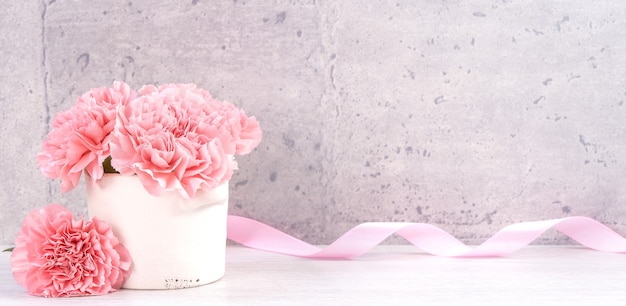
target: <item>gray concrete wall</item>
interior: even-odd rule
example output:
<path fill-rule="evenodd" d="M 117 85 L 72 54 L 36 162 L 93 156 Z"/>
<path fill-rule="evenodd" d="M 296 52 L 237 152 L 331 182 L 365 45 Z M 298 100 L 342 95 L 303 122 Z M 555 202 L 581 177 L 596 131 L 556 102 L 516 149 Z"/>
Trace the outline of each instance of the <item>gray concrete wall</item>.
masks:
<path fill-rule="evenodd" d="M 76 212 L 86 214 L 84 187 L 61 195 L 58 182 L 45 180 L 35 161 L 54 114 L 71 106 L 77 96 L 93 87 L 108 86 L 114 80 L 123 80 L 135 88 L 147 83 L 193 82 L 258 117 L 264 131 L 264 140 L 255 152 L 239 159 L 240 169 L 231 182 L 231 213 L 257 219 L 314 243 L 328 243 L 355 224 L 369 220 L 427 222 L 437 224 L 468 243 L 479 243 L 502 226 L 518 221 L 586 214 L 626 235 L 626 126 L 626 5 L 619 1 L 306 1 L 138 1 L 22 1 L 0 0 L 0 106 L 0 167 L 5 175 L 0 186 L 0 243 L 11 244 L 27 211 L 51 202 L 59 202 Z M 569 242 L 556 232 L 541 237 L 543 243 Z"/>

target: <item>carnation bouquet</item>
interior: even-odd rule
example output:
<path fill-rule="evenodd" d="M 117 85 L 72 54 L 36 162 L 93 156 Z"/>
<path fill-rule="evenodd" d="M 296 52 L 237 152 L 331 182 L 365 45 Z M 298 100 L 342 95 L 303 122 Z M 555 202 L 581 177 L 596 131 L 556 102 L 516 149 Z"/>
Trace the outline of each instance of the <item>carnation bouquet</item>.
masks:
<path fill-rule="evenodd" d="M 112 86 L 92 89 L 80 96 L 71 108 L 56 115 L 37 161 L 44 175 L 61 181 L 61 192 L 67 192 L 77 187 L 83 172 L 87 180 L 88 207 L 91 219 L 76 218 L 61 205 L 53 204 L 32 211 L 25 220 L 16 240 L 11 259 L 14 278 L 32 294 L 49 297 L 103 294 L 115 291 L 130 283 L 130 288 L 167 289 L 201 285 L 214 281 L 223 275 L 228 188 L 228 182 L 237 166 L 234 156 L 248 154 L 260 143 L 262 134 L 258 122 L 230 103 L 215 99 L 207 91 L 192 84 L 165 84 L 160 86 L 146 85 L 135 91 L 123 82 L 114 82 Z M 126 188 L 110 189 L 116 179 Z M 218 263 L 205 263 L 211 258 Z M 95 201 L 94 194 L 101 195 Z"/>
<path fill-rule="evenodd" d="M 90 180 L 100 180 L 104 173 L 119 173 L 123 175 L 137 175 L 148 192 L 158 196 L 164 191 L 177 190 L 183 197 L 192 198 L 199 189 L 210 190 L 228 181 L 237 167 L 234 155 L 243 155 L 251 152 L 260 142 L 262 133 L 255 117 L 250 117 L 230 103 L 214 99 L 207 91 L 190 84 L 165 84 L 158 87 L 151 85 L 144 86 L 136 92 L 123 82 L 114 82 L 112 88 L 95 88 L 80 96 L 72 108 L 57 115 L 52 124 L 52 128 L 43 146 L 43 152 L 38 155 L 38 163 L 43 173 L 49 178 L 61 180 L 61 190 L 65 192 L 74 189 L 84 171 Z"/>

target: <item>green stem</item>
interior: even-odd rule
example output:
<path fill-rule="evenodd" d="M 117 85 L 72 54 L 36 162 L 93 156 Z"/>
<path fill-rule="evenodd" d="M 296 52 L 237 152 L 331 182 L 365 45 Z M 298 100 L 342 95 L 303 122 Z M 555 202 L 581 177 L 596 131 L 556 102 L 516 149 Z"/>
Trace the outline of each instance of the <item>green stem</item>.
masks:
<path fill-rule="evenodd" d="M 111 156 L 109 156 L 104 160 L 103 165 L 104 173 L 120 173 L 112 167 L 111 162 Z"/>
<path fill-rule="evenodd" d="M 4 249 L 3 252 L 12 252 L 14 249 L 14 247 L 9 247 L 11 248 Z"/>

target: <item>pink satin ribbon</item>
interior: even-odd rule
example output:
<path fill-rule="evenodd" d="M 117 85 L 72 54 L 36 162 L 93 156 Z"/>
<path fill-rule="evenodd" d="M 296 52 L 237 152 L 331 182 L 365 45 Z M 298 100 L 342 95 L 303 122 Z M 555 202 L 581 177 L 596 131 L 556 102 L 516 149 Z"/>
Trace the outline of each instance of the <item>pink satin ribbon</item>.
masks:
<path fill-rule="evenodd" d="M 394 222 L 369 222 L 360 224 L 351 229 L 327 247 L 319 248 L 257 221 L 243 217 L 228 215 L 227 235 L 230 240 L 251 248 L 304 258 L 329 259 L 345 259 L 357 257 L 368 252 L 394 233 L 404 238 L 420 249 L 432 255 L 454 257 L 490 257 L 510 254 L 529 244 L 549 229 L 554 228 L 582 245 L 591 249 L 608 252 L 626 253 L 626 239 L 604 225 L 592 219 L 579 216 L 548 220 L 516 223 L 503 228 L 477 247 L 471 248 L 441 229 L 433 225 L 422 223 Z"/>

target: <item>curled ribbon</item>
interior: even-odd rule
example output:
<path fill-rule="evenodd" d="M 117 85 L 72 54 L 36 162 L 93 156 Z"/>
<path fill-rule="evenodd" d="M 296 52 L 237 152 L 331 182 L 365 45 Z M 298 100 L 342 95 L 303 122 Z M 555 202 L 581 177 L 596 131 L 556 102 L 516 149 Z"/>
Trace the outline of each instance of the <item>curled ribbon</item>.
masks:
<path fill-rule="evenodd" d="M 351 229 L 329 245 L 323 248 L 312 245 L 260 222 L 243 217 L 229 215 L 227 226 L 227 237 L 231 240 L 251 248 L 304 258 L 323 259 L 349 259 L 365 254 L 393 234 L 397 234 L 424 251 L 433 255 L 452 257 L 491 257 L 507 255 L 528 245 L 546 231 L 553 228 L 588 248 L 605 252 L 626 253 L 626 239 L 604 225 L 590 218 L 579 216 L 548 220 L 516 223 L 503 228 L 481 244 L 472 249 L 437 226 L 423 223 L 395 222 L 368 222 L 360 224 Z"/>

